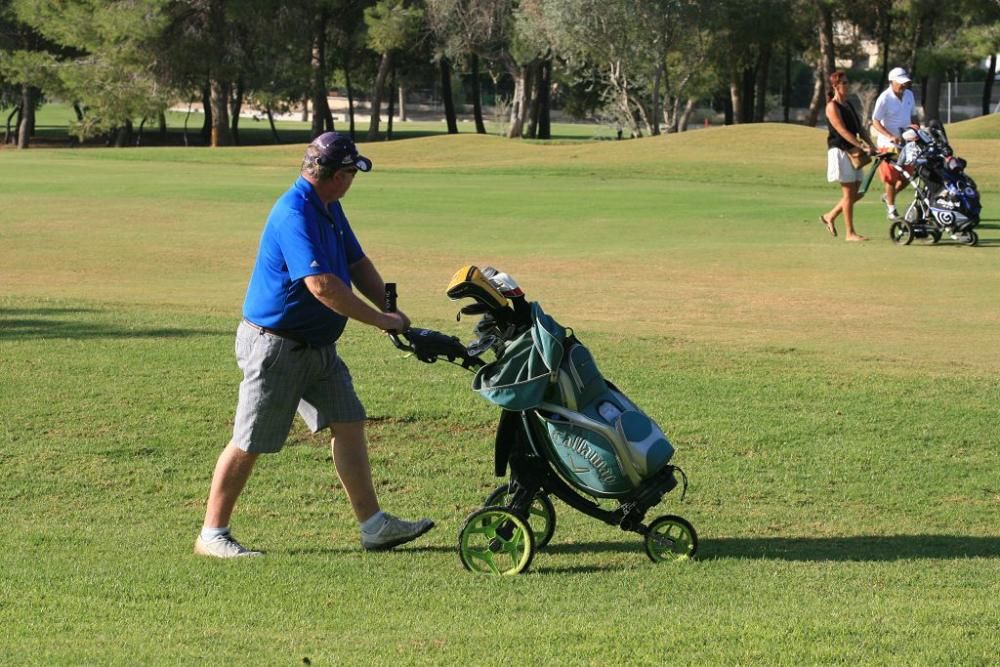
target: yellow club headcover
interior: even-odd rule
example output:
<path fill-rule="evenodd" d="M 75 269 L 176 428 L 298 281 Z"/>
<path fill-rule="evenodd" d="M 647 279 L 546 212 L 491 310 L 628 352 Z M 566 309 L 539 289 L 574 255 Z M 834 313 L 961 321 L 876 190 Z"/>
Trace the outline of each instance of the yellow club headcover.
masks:
<path fill-rule="evenodd" d="M 485 277 L 475 265 L 468 265 L 458 270 L 451 279 L 446 292 L 447 296 L 452 300 L 456 300 L 467 297 L 472 298 L 491 309 L 495 310 L 507 306 L 508 301 Z"/>

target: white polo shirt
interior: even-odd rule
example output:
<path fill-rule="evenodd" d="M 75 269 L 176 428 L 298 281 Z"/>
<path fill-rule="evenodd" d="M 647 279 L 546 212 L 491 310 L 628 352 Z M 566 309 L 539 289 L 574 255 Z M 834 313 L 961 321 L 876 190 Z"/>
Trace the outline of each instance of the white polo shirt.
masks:
<path fill-rule="evenodd" d="M 872 115 L 873 120 L 879 120 L 885 128 L 897 136 L 901 134 L 903 129 L 911 125 L 915 106 L 915 101 L 912 91 L 908 89 L 904 90 L 902 99 L 898 98 L 889 87 L 879 95 L 876 101 Z M 888 148 L 893 145 L 890 139 L 875 131 L 877 148 Z"/>

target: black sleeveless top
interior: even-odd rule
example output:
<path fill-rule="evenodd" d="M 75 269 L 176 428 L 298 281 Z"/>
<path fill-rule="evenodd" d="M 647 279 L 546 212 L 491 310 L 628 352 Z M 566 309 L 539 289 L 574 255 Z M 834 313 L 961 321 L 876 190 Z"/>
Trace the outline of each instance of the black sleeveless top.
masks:
<path fill-rule="evenodd" d="M 850 103 L 848 102 L 841 103 L 833 100 L 838 110 L 842 122 L 848 132 L 854 136 L 860 134 L 860 130 L 858 117 Z M 827 142 L 828 148 L 838 148 L 844 150 L 849 150 L 854 146 L 844 139 L 841 135 L 832 125 L 828 123 L 828 135 Z"/>

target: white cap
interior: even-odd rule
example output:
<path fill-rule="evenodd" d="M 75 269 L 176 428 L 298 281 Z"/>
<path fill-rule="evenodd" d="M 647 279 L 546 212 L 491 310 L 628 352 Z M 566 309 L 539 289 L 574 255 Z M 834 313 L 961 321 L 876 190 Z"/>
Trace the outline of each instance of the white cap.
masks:
<path fill-rule="evenodd" d="M 891 82 L 902 84 L 910 83 L 911 80 L 906 70 L 901 67 L 896 67 L 889 71 L 888 78 Z"/>

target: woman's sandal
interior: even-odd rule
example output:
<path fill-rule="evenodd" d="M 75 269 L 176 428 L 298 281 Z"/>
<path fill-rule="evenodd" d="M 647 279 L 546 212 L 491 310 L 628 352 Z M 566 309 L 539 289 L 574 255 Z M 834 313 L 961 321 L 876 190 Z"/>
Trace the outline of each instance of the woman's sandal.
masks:
<path fill-rule="evenodd" d="M 827 220 L 822 214 L 819 217 L 820 220 L 834 238 L 837 236 L 837 231 L 832 221 Z"/>

